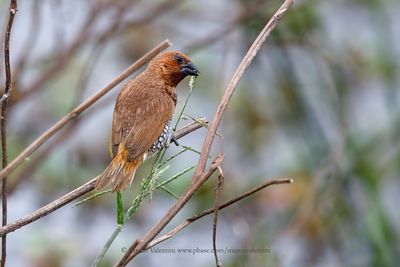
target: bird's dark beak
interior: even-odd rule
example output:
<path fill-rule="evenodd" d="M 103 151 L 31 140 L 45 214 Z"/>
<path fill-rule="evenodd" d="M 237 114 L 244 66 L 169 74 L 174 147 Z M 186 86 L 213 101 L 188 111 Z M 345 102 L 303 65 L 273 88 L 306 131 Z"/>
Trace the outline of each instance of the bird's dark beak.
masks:
<path fill-rule="evenodd" d="M 186 64 L 181 66 L 181 73 L 184 73 L 186 75 L 198 76 L 200 72 L 198 70 L 195 65 L 191 62 L 189 62 Z"/>

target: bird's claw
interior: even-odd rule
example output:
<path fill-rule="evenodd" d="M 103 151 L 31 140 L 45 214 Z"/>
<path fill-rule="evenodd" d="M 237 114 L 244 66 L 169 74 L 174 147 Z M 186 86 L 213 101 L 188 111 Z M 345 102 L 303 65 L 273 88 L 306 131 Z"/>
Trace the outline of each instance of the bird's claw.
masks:
<path fill-rule="evenodd" d="M 171 142 L 173 142 L 176 146 L 180 146 L 180 145 L 175 137 L 171 137 Z"/>

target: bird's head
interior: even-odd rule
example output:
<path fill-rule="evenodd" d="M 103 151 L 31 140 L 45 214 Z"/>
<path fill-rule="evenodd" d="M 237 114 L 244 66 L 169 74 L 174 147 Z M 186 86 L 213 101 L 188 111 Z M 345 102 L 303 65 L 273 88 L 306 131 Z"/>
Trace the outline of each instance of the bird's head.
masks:
<path fill-rule="evenodd" d="M 180 52 L 176 51 L 167 51 L 161 53 L 152 60 L 149 65 L 149 69 L 151 69 L 153 73 L 158 73 L 163 79 L 167 83 L 173 86 L 175 86 L 183 79 L 187 76 L 199 76 L 199 71 L 188 56 Z"/>

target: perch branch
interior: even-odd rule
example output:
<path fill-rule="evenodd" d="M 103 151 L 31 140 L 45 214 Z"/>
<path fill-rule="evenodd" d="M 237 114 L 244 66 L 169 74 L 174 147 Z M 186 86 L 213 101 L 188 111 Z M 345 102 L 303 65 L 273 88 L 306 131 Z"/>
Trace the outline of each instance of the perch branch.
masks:
<path fill-rule="evenodd" d="M 26 148 L 5 168 L 0 172 L 0 180 L 4 179 L 4 177 L 13 171 L 23 162 L 38 148 L 55 134 L 63 128 L 66 124 L 80 115 L 84 111 L 91 106 L 102 97 L 106 94 L 118 84 L 130 75 L 141 67 L 147 62 L 160 52 L 170 46 L 172 44 L 167 40 L 165 40 L 156 47 L 143 56 L 129 67 L 122 73 L 118 76 L 109 84 L 87 100 L 78 106 L 53 125 L 53 126 L 40 136 Z"/>

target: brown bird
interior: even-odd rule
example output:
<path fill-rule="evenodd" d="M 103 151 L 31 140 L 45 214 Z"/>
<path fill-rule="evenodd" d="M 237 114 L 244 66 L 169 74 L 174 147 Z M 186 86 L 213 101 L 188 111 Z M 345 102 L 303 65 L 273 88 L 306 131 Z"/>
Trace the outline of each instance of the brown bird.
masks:
<path fill-rule="evenodd" d="M 95 189 L 99 190 L 111 184 L 113 191 L 121 191 L 130 186 L 137 169 L 142 162 L 152 156 L 164 147 L 168 146 L 173 135 L 170 124 L 177 100 L 176 87 L 180 81 L 189 75 L 197 76 L 199 72 L 189 57 L 182 53 L 175 51 L 166 51 L 155 57 L 144 71 L 134 79 L 128 82 L 123 88 L 119 94 L 114 109 L 111 136 L 111 149 L 113 157 L 112 161 L 103 173 L 98 176 Z"/>

